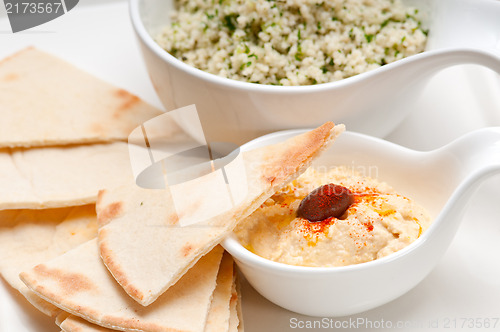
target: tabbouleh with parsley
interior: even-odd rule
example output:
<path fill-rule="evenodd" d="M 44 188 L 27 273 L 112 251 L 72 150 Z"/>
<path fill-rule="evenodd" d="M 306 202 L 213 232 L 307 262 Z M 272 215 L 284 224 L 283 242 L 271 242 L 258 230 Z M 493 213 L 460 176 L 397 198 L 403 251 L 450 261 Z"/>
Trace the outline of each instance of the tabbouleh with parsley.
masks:
<path fill-rule="evenodd" d="M 160 46 L 183 62 L 202 70 L 223 77 L 253 83 L 279 85 L 308 85 L 336 81 L 375 69 L 386 64 L 423 51 L 425 47 L 427 32 L 420 24 L 418 9 L 403 6 L 399 0 L 187 0 L 175 0 L 176 10 L 172 15 L 172 22 L 156 39 Z"/>

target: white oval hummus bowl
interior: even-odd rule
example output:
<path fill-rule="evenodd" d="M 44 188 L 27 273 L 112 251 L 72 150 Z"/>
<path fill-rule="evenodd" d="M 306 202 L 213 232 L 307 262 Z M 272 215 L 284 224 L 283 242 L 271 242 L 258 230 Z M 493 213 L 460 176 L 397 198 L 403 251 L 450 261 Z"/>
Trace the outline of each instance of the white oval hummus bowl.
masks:
<path fill-rule="evenodd" d="M 495 174 L 500 173 L 500 127 L 479 130 L 466 135 L 439 149 L 427 152 L 414 151 L 377 138 L 350 132 L 343 133 L 331 148 L 324 152 L 314 165 L 324 167 L 344 165 L 388 183 L 399 193 L 411 198 L 427 209 L 433 219 L 433 223 L 417 240 L 401 250 L 380 259 L 356 265 L 324 268 L 293 266 L 271 261 L 254 254 L 243 247 L 233 235 L 224 240 L 223 246 L 234 258 L 238 266 L 248 281 L 259 293 L 272 302 L 284 308 L 302 314 L 322 317 L 351 315 L 380 306 L 404 294 L 418 284 L 436 265 L 450 244 L 458 228 L 469 199 L 482 181 Z M 244 145 L 241 150 L 247 150 L 279 142 L 304 131 L 281 131 L 261 137 Z"/>
<path fill-rule="evenodd" d="M 170 21 L 170 14 L 173 9 L 173 0 L 130 0 L 130 11 L 132 23 L 139 42 L 150 77 L 156 91 L 167 111 L 193 104 L 197 106 L 206 140 L 241 144 L 264 134 L 278 130 L 311 127 L 315 127 L 327 121 L 343 123 L 351 130 L 379 137 L 383 137 L 395 129 L 408 114 L 410 107 L 404 107 L 417 99 L 431 77 L 442 69 L 455 65 L 466 63 L 478 64 L 494 70 L 500 73 L 500 22 L 500 2 L 493 0 L 403 0 L 410 5 L 417 7 L 420 11 L 423 23 L 430 31 L 427 47 L 425 52 L 388 64 L 377 69 L 335 82 L 306 86 L 277 86 L 247 83 L 216 76 L 187 65 L 162 49 L 153 39 Z M 180 115 L 175 119 L 186 131 L 201 141 L 205 142 L 187 116 Z"/>

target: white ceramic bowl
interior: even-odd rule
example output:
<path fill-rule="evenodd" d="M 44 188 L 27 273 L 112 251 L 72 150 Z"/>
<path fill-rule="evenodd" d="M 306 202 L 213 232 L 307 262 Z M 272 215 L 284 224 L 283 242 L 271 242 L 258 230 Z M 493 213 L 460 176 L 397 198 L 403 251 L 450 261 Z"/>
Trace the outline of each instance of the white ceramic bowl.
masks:
<path fill-rule="evenodd" d="M 248 251 L 232 235 L 223 242 L 223 246 L 232 256 L 250 284 L 262 295 L 279 306 L 302 314 L 321 317 L 351 315 L 380 306 L 402 295 L 418 284 L 432 269 L 444 253 L 453 239 L 470 196 L 483 180 L 492 175 L 500 172 L 500 127 L 480 130 L 467 135 L 437 150 L 426 152 L 410 150 L 377 138 L 349 132 L 342 134 L 334 145 L 317 160 L 316 165 L 326 166 L 345 165 L 389 183 L 400 193 L 413 199 L 428 209 L 434 220 L 429 229 L 419 238 L 407 247 L 393 254 L 371 262 L 342 267 L 322 268 L 292 266 L 267 260 Z M 242 151 L 280 142 L 303 131 L 286 131 L 264 136 L 243 146 Z"/>
<path fill-rule="evenodd" d="M 167 111 L 192 104 L 196 104 L 207 141 L 222 141 L 240 144 L 266 133 L 277 130 L 317 126 L 327 121 L 346 124 L 350 130 L 381 137 L 392 131 L 407 115 L 406 106 L 417 98 L 429 79 L 440 69 L 462 63 L 474 63 L 489 67 L 500 73 L 500 58 L 485 50 L 496 52 L 500 50 L 500 19 L 500 2 L 493 0 L 403 0 L 420 9 L 424 24 L 431 31 L 427 51 L 387 65 L 372 71 L 339 81 L 311 86 L 295 86 L 289 87 L 254 84 L 227 79 L 201 71 L 186 64 L 167 53 L 153 39 L 170 20 L 169 14 L 173 7 L 173 0 L 130 0 L 131 19 L 140 44 L 150 77 L 159 96 Z M 181 115 L 176 119 L 183 128 L 201 141 L 191 123 Z"/>

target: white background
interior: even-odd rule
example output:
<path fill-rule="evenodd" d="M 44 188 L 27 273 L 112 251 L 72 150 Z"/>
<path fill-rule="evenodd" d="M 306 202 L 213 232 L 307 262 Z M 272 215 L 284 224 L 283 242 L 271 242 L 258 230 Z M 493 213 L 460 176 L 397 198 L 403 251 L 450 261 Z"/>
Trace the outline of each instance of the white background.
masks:
<path fill-rule="evenodd" d="M 399 321 L 420 327 L 402 329 L 402 331 L 446 331 L 443 326 L 446 319 L 455 320 L 459 328 L 463 318 L 500 318 L 500 177 L 497 176 L 483 185 L 471 201 L 461 226 L 450 248 L 436 269 L 417 287 L 402 297 L 380 308 L 352 317 L 343 317 L 338 320 L 347 321 L 361 317 L 375 324 L 383 319 L 396 325 Z M 28 45 L 33 45 L 59 56 L 103 79 L 129 90 L 156 106 L 161 107 L 150 83 L 128 17 L 128 7 L 125 1 L 81 0 L 77 6 L 67 14 L 53 21 L 25 32 L 12 34 L 5 15 L 5 9 L 0 4 L 0 59 Z M 434 77 L 417 103 L 406 106 L 412 109 L 412 114 L 388 139 L 411 148 L 426 150 L 436 148 L 469 131 L 486 126 L 500 125 L 500 80 L 497 75 L 476 66 L 458 66 L 441 72 Z M 23 298 L 1 280 L 0 285 L 0 332 L 40 332 L 59 331 L 52 321 L 27 305 Z M 302 321 L 315 319 L 294 314 L 272 304 L 255 292 L 248 284 L 243 283 L 243 306 L 246 332 L 296 331 L 290 327 L 290 319 L 294 317 Z M 432 328 L 428 325 L 437 323 L 440 328 Z M 359 331 L 374 330 L 358 327 Z M 478 330 L 465 328 L 448 330 Z M 499 321 L 495 330 L 500 331 Z"/>

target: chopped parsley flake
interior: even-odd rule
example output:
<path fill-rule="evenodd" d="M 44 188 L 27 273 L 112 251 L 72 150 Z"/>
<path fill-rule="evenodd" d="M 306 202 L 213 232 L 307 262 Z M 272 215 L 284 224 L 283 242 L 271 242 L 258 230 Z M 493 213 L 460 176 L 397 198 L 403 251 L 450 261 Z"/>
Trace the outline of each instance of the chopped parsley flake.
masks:
<path fill-rule="evenodd" d="M 239 14 L 230 14 L 225 16 L 224 17 L 224 23 L 223 21 L 224 26 L 228 28 L 229 31 L 234 32 L 236 29 L 237 24 L 236 20 L 239 16 Z"/>

